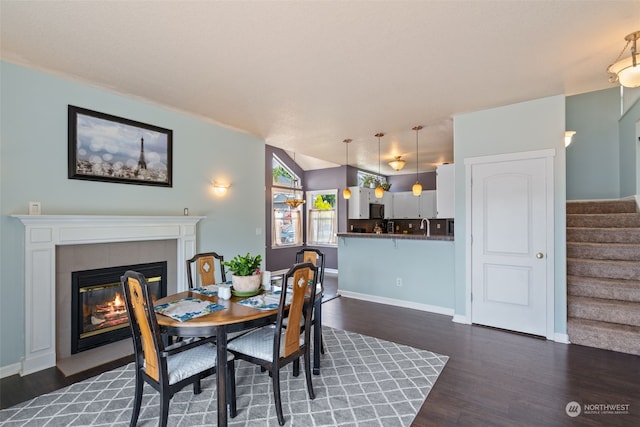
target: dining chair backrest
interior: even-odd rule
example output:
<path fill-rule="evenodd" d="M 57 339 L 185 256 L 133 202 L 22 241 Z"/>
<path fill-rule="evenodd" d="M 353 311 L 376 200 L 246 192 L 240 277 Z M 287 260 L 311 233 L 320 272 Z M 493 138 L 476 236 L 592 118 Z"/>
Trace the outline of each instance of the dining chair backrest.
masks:
<path fill-rule="evenodd" d="M 148 285 L 143 274 L 128 270 L 121 278 L 129 321 L 132 332 L 136 356 L 136 363 L 140 364 L 144 360 L 145 372 L 158 383 L 162 381 L 161 373 L 166 371 L 166 360 L 160 357 L 160 353 L 164 350 L 163 344 L 152 301 L 149 294 Z"/>
<path fill-rule="evenodd" d="M 318 276 L 318 268 L 310 262 L 294 264 L 285 275 L 285 279 L 292 278 L 292 286 L 290 290 L 286 285 L 282 289 L 277 322 L 276 338 L 274 342 L 274 357 L 280 348 L 279 358 L 283 358 L 300 351 L 300 338 L 303 328 L 305 335 L 304 344 L 308 345 L 310 326 Z M 291 293 L 291 300 L 288 311 L 285 303 L 289 292 Z M 282 324 L 287 315 L 288 321 L 286 327 Z M 281 346 L 280 341 L 281 337 L 285 340 Z M 284 334 L 281 333 L 284 328 Z"/>
<path fill-rule="evenodd" d="M 306 248 L 301 250 L 296 253 L 296 263 L 310 262 L 318 268 L 318 277 L 317 282 L 322 286 L 324 279 L 325 257 L 324 253 L 317 249 L 311 248 Z"/>
<path fill-rule="evenodd" d="M 222 283 L 226 282 L 226 276 L 224 266 L 223 268 L 224 257 L 214 252 L 208 252 L 206 253 L 200 253 L 186 261 L 188 284 L 190 289 L 202 286 L 212 285 L 218 283 Z M 219 270 L 219 276 L 220 280 L 216 280 L 216 271 Z M 219 269 L 216 268 L 216 259 L 219 266 Z"/>

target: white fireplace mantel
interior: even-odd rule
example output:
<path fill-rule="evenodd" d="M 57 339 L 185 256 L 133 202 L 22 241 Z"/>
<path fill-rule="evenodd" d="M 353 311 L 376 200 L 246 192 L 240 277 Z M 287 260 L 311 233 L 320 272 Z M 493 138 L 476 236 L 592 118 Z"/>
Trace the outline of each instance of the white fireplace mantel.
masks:
<path fill-rule="evenodd" d="M 100 215 L 11 215 L 24 223 L 25 231 L 25 354 L 22 364 L 21 375 L 33 373 L 56 365 L 56 314 L 55 310 L 56 280 L 56 246 L 85 244 L 176 239 L 177 243 L 177 277 L 186 277 L 185 264 L 196 252 L 196 223 L 206 217 L 198 216 L 122 216 Z M 178 291 L 186 290 L 186 283 L 181 279 L 177 285 Z"/>

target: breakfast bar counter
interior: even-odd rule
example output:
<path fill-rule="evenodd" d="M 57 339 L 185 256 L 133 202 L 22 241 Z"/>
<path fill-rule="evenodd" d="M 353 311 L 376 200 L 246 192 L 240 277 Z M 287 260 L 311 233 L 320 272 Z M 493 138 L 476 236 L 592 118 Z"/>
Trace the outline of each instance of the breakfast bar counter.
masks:
<path fill-rule="evenodd" d="M 450 235 L 433 235 L 429 236 L 422 234 L 412 234 L 390 233 L 368 233 L 346 232 L 337 233 L 337 237 L 362 238 L 385 239 L 393 239 L 416 240 L 429 240 L 452 241 L 454 240 L 454 236 Z"/>
<path fill-rule="evenodd" d="M 455 245 L 454 236 L 441 235 L 429 236 L 422 234 L 406 234 L 345 232 L 338 234 L 338 276 L 340 294 L 344 296 L 428 311 L 453 316 L 455 301 Z"/>

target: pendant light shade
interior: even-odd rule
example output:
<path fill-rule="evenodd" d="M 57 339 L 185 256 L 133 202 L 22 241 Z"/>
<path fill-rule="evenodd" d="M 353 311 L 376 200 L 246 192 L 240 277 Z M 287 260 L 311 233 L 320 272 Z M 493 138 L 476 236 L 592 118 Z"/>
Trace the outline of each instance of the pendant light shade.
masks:
<path fill-rule="evenodd" d="M 626 36 L 625 39 L 627 43 L 614 63 L 609 66 L 607 70 L 611 75 L 609 79 L 610 82 L 619 82 L 622 86 L 632 88 L 640 87 L 640 56 L 637 51 L 637 40 L 640 39 L 640 31 L 636 31 Z M 626 49 L 631 43 L 631 57 L 620 59 Z"/>
<path fill-rule="evenodd" d="M 345 164 L 347 168 L 349 163 L 348 158 L 348 147 L 352 140 L 350 139 L 345 139 L 343 142 L 345 143 L 346 149 L 346 162 Z M 345 200 L 350 199 L 351 195 L 351 191 L 347 185 L 343 191 L 343 196 Z"/>
<path fill-rule="evenodd" d="M 418 157 L 418 132 L 424 127 L 420 125 L 419 125 L 412 127 L 412 130 L 416 131 L 416 182 L 413 186 L 412 188 L 412 192 L 414 196 L 421 196 L 422 190 L 422 186 L 419 181 L 418 178 L 418 164 L 419 166 Z"/>
<path fill-rule="evenodd" d="M 375 189 L 375 197 L 378 198 L 383 198 L 384 192 L 384 190 L 381 184 L 381 182 L 377 182 L 379 183 Z M 381 156 L 380 143 L 380 138 L 385 134 L 380 132 L 374 135 L 378 138 L 378 149 L 379 167 L 378 174 L 380 177 L 380 160 Z"/>

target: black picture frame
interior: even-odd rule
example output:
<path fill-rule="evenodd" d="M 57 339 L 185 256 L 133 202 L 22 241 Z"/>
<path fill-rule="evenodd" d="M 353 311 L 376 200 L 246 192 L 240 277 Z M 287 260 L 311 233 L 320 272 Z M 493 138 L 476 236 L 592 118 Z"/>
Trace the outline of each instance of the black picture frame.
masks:
<path fill-rule="evenodd" d="M 167 187 L 172 187 L 172 147 L 173 131 L 168 129 L 71 105 L 68 105 L 68 178 L 84 180 Z"/>

